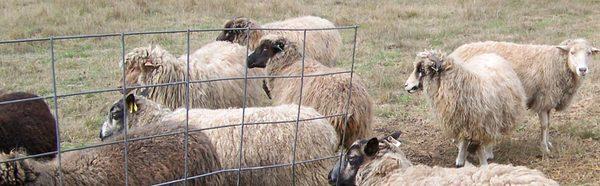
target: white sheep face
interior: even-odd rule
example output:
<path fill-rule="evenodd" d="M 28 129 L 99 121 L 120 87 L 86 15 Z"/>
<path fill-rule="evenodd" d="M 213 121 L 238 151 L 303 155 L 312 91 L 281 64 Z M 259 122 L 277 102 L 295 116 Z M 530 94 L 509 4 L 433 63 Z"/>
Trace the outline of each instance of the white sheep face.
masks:
<path fill-rule="evenodd" d="M 417 92 L 423 88 L 422 81 L 423 77 L 430 74 L 436 73 L 440 71 L 443 56 L 440 56 L 439 52 L 433 51 L 427 51 L 418 53 L 416 59 L 414 63 L 414 68 L 412 72 L 409 76 L 405 84 L 405 90 L 411 93 Z"/>
<path fill-rule="evenodd" d="M 586 40 L 580 39 L 573 40 L 569 40 L 565 41 L 560 45 L 556 47 L 564 51 L 567 55 L 567 62 L 570 70 L 574 73 L 581 77 L 586 76 L 590 71 L 588 66 L 589 60 L 590 62 L 593 55 L 600 53 L 600 50 L 596 48 L 591 46 Z"/>

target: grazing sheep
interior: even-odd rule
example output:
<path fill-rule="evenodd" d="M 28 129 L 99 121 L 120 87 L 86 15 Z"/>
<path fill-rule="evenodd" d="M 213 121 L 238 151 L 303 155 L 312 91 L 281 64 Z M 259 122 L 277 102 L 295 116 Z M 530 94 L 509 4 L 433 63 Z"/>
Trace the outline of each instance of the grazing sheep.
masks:
<path fill-rule="evenodd" d="M 292 147 L 294 139 L 298 109 L 298 105 L 280 105 L 282 106 L 255 108 L 246 108 L 245 112 L 242 167 L 253 167 L 292 163 Z M 209 137 L 215 146 L 224 169 L 237 169 L 239 165 L 240 126 L 242 119 L 242 109 L 221 109 L 217 110 L 201 109 L 191 109 L 189 113 L 189 122 L 190 129 L 199 129 L 228 126 L 223 128 L 203 130 Z M 124 125 L 122 114 L 125 105 L 133 113 L 128 115 L 128 122 L 129 126 L 145 127 L 141 121 L 169 121 L 182 122 L 186 119 L 186 109 L 178 109 L 173 112 L 167 111 L 159 105 L 147 99 L 130 95 L 125 104 L 120 101 L 114 104 L 108 119 L 104 124 L 101 133 L 101 137 L 105 138 L 121 131 Z M 296 155 L 296 161 L 302 161 L 322 158 L 334 155 L 337 150 L 337 139 L 335 131 L 324 119 L 301 121 L 298 126 L 298 131 Z M 242 171 L 241 184 L 246 185 L 290 185 L 292 181 L 291 167 L 288 166 L 276 169 L 246 170 Z M 296 166 L 296 184 L 301 185 L 321 185 L 327 183 L 326 175 L 329 167 L 334 164 L 333 160 L 322 160 Z M 323 117 L 312 108 L 300 107 L 300 119 L 307 119 Z M 237 173 L 228 173 L 226 177 L 229 183 L 236 183 Z M 277 122 L 275 121 L 292 121 L 283 123 L 252 125 L 252 123 Z"/>
<path fill-rule="evenodd" d="M 354 140 L 366 137 L 371 129 L 373 103 L 361 79 L 355 73 L 350 83 L 350 74 L 337 74 L 311 77 L 305 77 L 303 83 L 297 78 L 269 78 L 267 81 L 267 86 L 275 104 L 289 104 L 298 103 L 298 99 L 302 96 L 302 105 L 313 107 L 321 113 L 328 116 L 339 114 L 344 114 L 347 110 L 349 115 L 344 140 L 339 142 L 347 148 Z M 266 68 L 267 74 L 273 76 L 278 76 L 301 75 L 302 71 L 302 60 L 304 59 L 304 75 L 310 75 L 339 72 L 341 69 L 330 68 L 325 66 L 308 56 L 304 58 L 299 48 L 298 44 L 282 36 L 274 35 L 267 35 L 262 38 L 260 46 L 248 57 L 248 68 Z M 344 132 L 344 117 L 331 117 L 328 121 L 336 128 L 337 132 L 341 139 Z M 349 92 L 352 93 L 349 105 L 347 105 Z M 300 95 L 300 87 L 302 83 L 303 88 L 302 95 Z"/>
<path fill-rule="evenodd" d="M 373 138 L 369 140 L 362 140 L 356 141 L 346 153 L 341 163 L 337 163 L 331 171 L 329 175 L 329 182 L 333 185 L 338 181 L 338 185 L 376 185 L 380 186 L 395 185 L 480 185 L 559 185 L 556 181 L 546 178 L 542 172 L 522 166 L 518 166 L 495 164 L 491 164 L 487 166 L 477 167 L 471 165 L 461 168 L 455 168 L 431 167 L 423 165 L 413 165 L 406 157 L 399 147 L 400 143 L 393 137 L 388 137 L 381 139 Z"/>
<path fill-rule="evenodd" d="M 600 53 L 600 49 L 592 47 L 590 43 L 584 39 L 572 39 L 563 42 L 557 46 L 541 45 L 527 45 L 504 42 L 495 42 L 491 41 L 465 44 L 456 49 L 451 55 L 458 58 L 467 59 L 483 53 L 496 53 L 506 59 L 513 67 L 523 84 L 527 99 L 527 107 L 538 114 L 541 126 L 541 148 L 543 153 L 549 153 L 552 146 L 548 136 L 550 112 L 554 109 L 561 111 L 567 108 L 581 85 L 583 77 L 589 72 L 587 64 L 591 59 L 592 55 Z"/>
<path fill-rule="evenodd" d="M 14 149 L 23 147 L 27 154 L 35 155 L 43 153 L 52 152 L 57 150 L 55 120 L 47 104 L 41 99 L 28 101 L 4 104 L 0 105 L 0 150 L 5 153 L 8 153 Z M 38 97 L 37 95 L 21 92 L 13 92 L 0 95 L 0 102 Z M 55 157 L 55 154 L 39 157 L 39 159 L 51 159 Z"/>
<path fill-rule="evenodd" d="M 488 159 L 493 157 L 492 146 L 494 142 L 511 133 L 516 123 L 520 118 L 525 108 L 524 101 L 524 90 L 516 74 L 503 58 L 494 54 L 483 54 L 474 57 L 465 62 L 449 57 L 445 57 L 440 51 L 426 51 L 418 54 L 414 63 L 414 69 L 405 84 L 405 90 L 411 93 L 424 88 L 432 106 L 434 112 L 441 123 L 446 133 L 458 142 L 459 152 L 456 161 L 456 166 L 460 167 L 464 165 L 468 143 L 478 144 L 477 155 L 481 165 L 486 165 Z"/>
<path fill-rule="evenodd" d="M 126 82 L 130 85 L 150 85 L 185 81 L 185 77 L 187 69 L 187 59 L 184 55 L 178 59 L 159 46 L 134 48 L 126 57 Z M 190 81 L 237 77 L 244 77 L 246 49 L 240 45 L 228 42 L 213 42 L 199 49 L 190 56 Z M 234 107 L 239 108 L 243 107 L 244 85 L 244 80 L 223 80 L 190 84 L 190 108 L 225 108 Z M 143 92 L 147 93 L 149 98 L 173 109 L 186 106 L 186 84 L 173 85 L 146 88 Z M 261 87 L 261 80 L 247 80 L 247 106 L 256 106 L 266 99 Z M 257 76 L 263 73 L 257 70 L 248 70 L 248 76 Z"/>
<path fill-rule="evenodd" d="M 334 66 L 338 51 L 342 43 L 341 36 L 338 30 L 321 30 L 317 31 L 306 31 L 306 54 L 328 66 Z M 301 17 L 293 18 L 287 20 L 260 25 L 254 21 L 248 18 L 235 18 L 226 22 L 223 28 L 248 28 L 257 29 L 261 28 L 282 29 L 305 29 L 328 28 L 335 28 L 334 24 L 328 20 L 319 17 L 311 16 L 305 16 Z M 282 36 L 292 41 L 302 45 L 304 37 L 303 31 L 268 30 L 224 30 L 217 38 L 218 41 L 228 41 L 244 45 L 248 44 L 246 38 L 249 38 L 249 45 L 250 49 L 255 49 L 259 44 L 262 37 L 269 34 L 274 34 Z"/>
<path fill-rule="evenodd" d="M 128 146 L 127 168 L 128 178 L 128 183 L 132 185 L 150 185 L 184 178 L 184 149 L 185 139 L 183 134 L 177 134 L 148 139 L 129 141 Z M 109 145 L 90 149 L 68 152 L 61 155 L 61 172 L 63 185 L 125 185 L 124 146 L 121 142 L 113 145 Z M 59 169 L 56 160 L 44 163 L 29 159 L 2 163 L 0 171 L 0 185 L 58 185 L 59 179 L 57 173 Z M 195 132 L 189 134 L 188 149 L 188 176 L 194 176 L 220 170 L 221 166 L 214 147 L 207 135 L 201 132 Z M 181 122 L 176 123 L 147 123 L 147 127 L 130 130 L 127 136 L 131 139 L 173 132 L 184 131 L 185 125 Z M 206 177 L 190 180 L 191 185 L 222 185 L 224 180 L 222 175 L 213 175 Z M 4 161 L 25 156 L 17 152 L 0 155 L 0 160 Z M 115 140 L 123 140 L 125 135 L 119 135 Z"/>

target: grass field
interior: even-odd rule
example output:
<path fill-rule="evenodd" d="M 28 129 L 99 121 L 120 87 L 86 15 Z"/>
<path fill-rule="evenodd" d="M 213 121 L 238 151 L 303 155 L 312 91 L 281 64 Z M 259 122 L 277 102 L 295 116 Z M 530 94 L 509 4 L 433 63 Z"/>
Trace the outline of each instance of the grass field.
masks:
<path fill-rule="evenodd" d="M 72 0 L 40 1 L 5 0 L 0 3 L 0 40 L 100 33 L 115 33 L 133 31 L 174 30 L 193 28 L 220 28 L 225 21 L 235 16 L 247 16 L 264 23 L 302 15 L 322 16 L 340 25 L 360 25 L 357 42 L 356 71 L 367 83 L 376 104 L 375 131 L 380 135 L 399 130 L 404 132 L 405 151 L 413 162 L 431 165 L 452 166 L 457 149 L 446 139 L 442 138 L 439 125 L 433 121 L 424 97 L 420 94 L 410 95 L 403 90 L 403 84 L 411 68 L 415 53 L 424 49 L 437 48 L 450 52 L 459 45 L 473 41 L 496 40 L 524 43 L 557 44 L 568 38 L 583 37 L 600 46 L 600 0 L 552 1 L 548 0 L 506 1 L 449 0 L 445 1 L 418 0 L 394 1 L 389 0 L 373 1 L 301 1 L 281 0 L 277 1 L 189 0 L 177 2 L 132 0 L 126 1 L 91 1 L 84 3 Z M 535 115 L 530 113 L 509 139 L 503 141 L 496 147 L 496 158 L 493 162 L 523 165 L 540 170 L 565 185 L 600 185 L 600 70 L 600 58 L 596 56 L 590 64 L 591 70 L 571 107 L 566 111 L 552 114 L 550 136 L 555 147 L 552 156 L 542 156 L 538 147 L 539 124 Z M 91 90 L 115 88 L 120 85 L 121 70 L 118 65 L 121 55 L 120 37 L 55 41 L 56 76 L 58 94 L 65 94 Z M 52 95 L 52 76 L 48 41 L 16 44 L 0 45 L 0 88 L 10 91 L 27 91 L 42 95 Z M 58 102 L 63 147 L 69 148 L 98 143 L 97 134 L 108 106 L 122 95 L 115 92 L 60 98 Z M 185 34 L 131 36 L 126 38 L 126 50 L 150 44 L 159 44 L 177 55 L 185 53 Z M 353 30 L 343 31 L 344 44 L 338 67 L 350 68 Z M 218 33 L 192 33 L 192 50 L 215 39 Z"/>

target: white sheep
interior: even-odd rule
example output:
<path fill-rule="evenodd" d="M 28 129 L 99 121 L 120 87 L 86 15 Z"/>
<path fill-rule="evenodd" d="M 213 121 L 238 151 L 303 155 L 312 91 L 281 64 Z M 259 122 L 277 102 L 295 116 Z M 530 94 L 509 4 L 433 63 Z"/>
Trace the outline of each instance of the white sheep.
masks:
<path fill-rule="evenodd" d="M 330 123 L 335 127 L 340 138 L 344 137 L 344 141 L 339 142 L 347 148 L 353 141 L 367 136 L 371 129 L 373 106 L 372 100 L 361 79 L 356 73 L 350 82 L 350 74 L 339 74 L 309 77 L 305 77 L 303 83 L 297 78 L 268 78 L 267 84 L 273 98 L 274 104 L 298 104 L 300 96 L 302 96 L 302 105 L 313 107 L 322 114 L 329 116 L 340 114 L 349 113 L 346 129 L 344 126 L 346 121 L 344 117 L 333 117 L 329 118 Z M 323 65 L 309 56 L 303 57 L 298 44 L 282 36 L 276 35 L 267 35 L 262 38 L 260 46 L 248 57 L 248 68 L 266 68 L 266 74 L 273 76 L 284 76 L 301 75 L 302 71 L 302 61 L 304 58 L 304 75 L 306 76 L 329 73 L 333 73 L 343 71 L 342 69 L 332 68 Z M 348 104 L 348 97 L 350 92 L 352 95 Z M 300 87 L 304 87 L 300 95 Z"/>
<path fill-rule="evenodd" d="M 187 69 L 187 59 L 185 55 L 178 59 L 159 46 L 137 47 L 126 55 L 126 81 L 128 86 L 137 85 L 151 85 L 186 81 L 185 77 Z M 243 79 L 245 71 L 245 61 L 247 50 L 242 46 L 228 42 L 212 42 L 199 49 L 190 55 L 190 81 L 237 77 Z M 191 108 L 227 108 L 231 107 L 240 108 L 244 106 L 244 79 L 226 80 L 196 83 L 190 83 L 190 98 L 189 102 Z M 173 85 L 144 88 L 143 91 L 149 98 L 167 106 L 172 109 L 186 106 L 186 84 Z M 259 105 L 267 99 L 261 88 L 261 80 L 249 79 L 247 83 L 246 103 L 248 107 Z M 258 76 L 264 73 L 259 70 L 248 70 L 248 76 Z"/>
<path fill-rule="evenodd" d="M 337 55 L 342 43 L 341 35 L 338 30 L 319 30 L 315 31 L 307 31 L 306 36 L 306 54 L 328 66 L 334 66 Z M 248 18 L 235 18 L 226 22 L 223 28 L 251 28 L 256 29 L 260 28 L 283 29 L 304 29 L 333 28 L 337 27 L 330 21 L 319 17 L 311 16 L 303 16 L 270 23 L 261 25 Z M 258 46 L 261 39 L 264 35 L 274 34 L 283 36 L 292 41 L 302 45 L 304 35 L 303 31 L 269 30 L 251 30 L 248 37 L 248 30 L 224 30 L 217 38 L 217 40 L 234 42 L 245 46 L 248 42 L 245 38 L 249 38 L 249 48 L 253 50 Z"/>
<path fill-rule="evenodd" d="M 468 59 L 474 56 L 485 53 L 495 53 L 503 57 L 510 63 L 522 82 L 524 87 L 527 99 L 527 107 L 538 114 L 541 127 L 541 148 L 543 153 L 549 153 L 552 146 L 549 140 L 549 120 L 551 110 L 561 111 L 567 108 L 581 85 L 583 77 L 589 72 L 588 64 L 592 55 L 600 53 L 600 49 L 591 46 L 589 42 L 584 39 L 571 39 L 564 41 L 558 45 L 531 45 L 489 41 L 466 44 L 459 47 L 450 55 L 462 59 Z"/>
<path fill-rule="evenodd" d="M 282 105 L 271 107 L 247 108 L 245 110 L 242 167 L 252 167 L 291 163 L 293 158 L 292 150 L 296 128 L 296 120 L 298 112 L 298 105 Z M 190 109 L 189 114 L 189 125 L 192 130 L 220 127 L 224 128 L 202 130 L 208 135 L 216 149 L 224 169 L 237 169 L 239 165 L 240 125 L 242 121 L 242 109 L 220 109 L 216 110 L 204 109 Z M 336 155 L 338 139 L 334 129 L 323 119 L 307 120 L 313 118 L 324 117 L 313 109 L 308 107 L 300 107 L 300 119 L 306 121 L 300 121 L 298 125 L 296 155 L 297 162 L 321 158 Z M 145 127 L 145 123 L 158 121 L 165 122 L 184 122 L 186 118 L 186 109 L 171 111 L 152 101 L 138 96 L 137 99 L 129 99 L 124 105 L 122 100 L 114 104 L 109 114 L 109 118 L 103 125 L 101 132 L 101 138 L 106 138 L 124 129 L 124 118 L 111 116 L 120 114 L 124 110 L 128 110 L 133 113 L 128 115 L 128 123 L 132 128 L 139 127 Z M 288 185 L 292 183 L 291 166 L 286 166 L 276 169 L 248 170 L 242 171 L 241 184 L 246 185 Z M 325 160 L 296 165 L 296 184 L 301 185 L 321 185 L 327 182 L 326 176 L 329 167 L 334 164 L 333 160 Z M 228 173 L 225 178 L 229 183 L 236 184 L 236 173 Z M 278 123 L 263 124 L 270 122 L 282 122 Z"/>
<path fill-rule="evenodd" d="M 525 107 L 524 102 L 524 90 L 516 74 L 503 58 L 494 54 L 484 54 L 476 56 L 464 62 L 451 57 L 445 57 L 440 51 L 426 51 L 418 54 L 414 63 L 414 69 L 405 84 L 405 90 L 411 93 L 424 88 L 429 99 L 433 110 L 442 125 L 445 132 L 454 139 L 458 141 L 459 152 L 456 161 L 456 167 L 464 166 L 467 148 L 470 143 L 479 144 L 477 155 L 481 165 L 487 165 L 487 159 L 493 157 L 492 148 L 494 142 L 511 133 L 516 123 L 520 119 Z"/>
<path fill-rule="evenodd" d="M 0 185 L 59 185 L 58 173 L 62 174 L 62 185 L 125 185 L 125 170 L 124 166 L 125 158 L 125 146 L 122 143 L 63 153 L 60 160 L 61 164 L 59 169 L 57 159 L 47 162 L 41 162 L 31 159 L 3 162 L 0 167 Z M 149 185 L 172 181 L 184 178 L 184 146 L 186 142 L 183 134 L 178 134 L 149 139 L 129 141 L 127 145 L 128 183 L 132 185 Z M 200 175 L 222 169 L 215 148 L 205 133 L 201 132 L 190 133 L 188 141 L 188 177 Z M 155 123 L 146 123 L 145 128 L 137 128 L 128 132 L 128 138 L 131 139 L 181 131 L 185 129 L 185 124 L 181 122 L 175 123 Z M 190 179 L 189 185 L 224 185 L 224 175 L 213 175 L 196 179 Z M 0 154 L 0 161 L 24 157 L 23 153 L 17 151 L 6 154 Z M 124 140 L 124 135 L 115 136 L 115 140 Z"/>
<path fill-rule="evenodd" d="M 369 140 L 362 140 L 356 141 L 345 155 L 340 163 L 336 163 L 335 167 L 330 171 L 329 180 L 330 184 L 345 185 L 376 185 L 380 186 L 397 185 L 463 185 L 467 186 L 484 185 L 559 185 L 556 181 L 546 178 L 542 172 L 522 166 L 518 166 L 495 164 L 491 164 L 487 166 L 477 167 L 470 165 L 460 168 L 455 168 L 431 167 L 424 165 L 413 165 L 406 157 L 399 147 L 401 143 L 393 137 L 387 137 L 382 139 L 373 138 Z"/>

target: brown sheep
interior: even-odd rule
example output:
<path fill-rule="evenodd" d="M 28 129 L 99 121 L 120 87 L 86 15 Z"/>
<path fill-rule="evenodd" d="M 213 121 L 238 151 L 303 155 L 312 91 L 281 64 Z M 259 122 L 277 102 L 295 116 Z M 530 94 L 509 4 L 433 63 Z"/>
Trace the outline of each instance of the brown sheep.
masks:
<path fill-rule="evenodd" d="M 128 142 L 128 183 L 132 185 L 150 185 L 184 178 L 184 147 L 185 139 L 183 134 L 178 134 L 154 138 L 132 141 Z M 124 144 L 117 144 L 64 153 L 61 157 L 62 162 L 60 172 L 64 185 L 125 185 Z M 3 162 L 0 171 L 0 185 L 59 185 L 57 160 L 43 163 L 31 159 Z M 202 132 L 190 133 L 188 144 L 189 146 L 188 176 L 194 176 L 216 171 L 221 169 L 221 165 L 210 139 Z M 147 124 L 147 127 L 137 128 L 128 133 L 129 139 L 181 131 L 185 130 L 185 126 L 182 122 L 165 124 L 159 123 Z M 190 180 L 191 185 L 223 185 L 223 175 L 211 175 L 211 176 Z M 0 155 L 0 161 L 23 157 L 18 151 Z M 123 140 L 125 135 L 119 135 L 115 140 Z"/>
<path fill-rule="evenodd" d="M 367 136 L 371 129 L 373 102 L 360 77 L 355 74 L 350 83 L 350 74 L 336 74 L 324 76 L 305 77 L 303 83 L 297 78 L 268 78 L 267 85 L 273 98 L 274 104 L 299 104 L 298 99 L 302 96 L 302 105 L 313 107 L 322 114 L 327 116 L 346 113 L 348 111 L 348 124 L 344 133 L 345 117 L 333 117 L 329 118 L 330 123 L 336 130 L 341 140 L 345 133 L 344 141 L 340 141 L 340 144 L 347 148 L 355 140 Z M 302 71 L 302 62 L 303 58 L 300 45 L 282 36 L 276 35 L 268 35 L 263 37 L 259 46 L 248 58 L 248 68 L 266 68 L 267 74 L 271 76 L 279 76 L 300 75 Z M 343 70 L 334 68 L 327 67 L 307 55 L 304 62 L 304 74 L 309 75 L 338 72 Z M 352 93 L 349 105 L 347 105 L 349 92 Z M 302 95 L 300 95 L 300 87 L 302 83 L 303 88 Z"/>
<path fill-rule="evenodd" d="M 19 148 L 24 148 L 27 154 L 33 155 L 42 153 L 53 152 L 57 150 L 55 120 L 47 104 L 41 99 L 5 104 L 0 104 L 0 150 L 5 153 L 8 153 L 14 149 Z M 38 97 L 37 95 L 21 92 L 14 92 L 0 95 L 0 102 Z M 54 158 L 55 154 L 39 157 L 42 158 Z"/>

